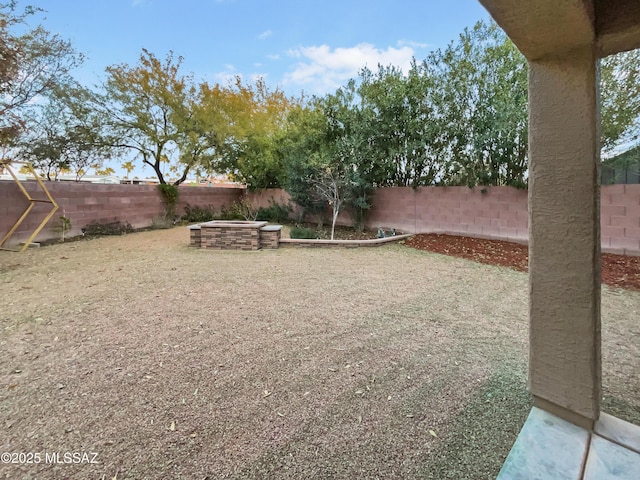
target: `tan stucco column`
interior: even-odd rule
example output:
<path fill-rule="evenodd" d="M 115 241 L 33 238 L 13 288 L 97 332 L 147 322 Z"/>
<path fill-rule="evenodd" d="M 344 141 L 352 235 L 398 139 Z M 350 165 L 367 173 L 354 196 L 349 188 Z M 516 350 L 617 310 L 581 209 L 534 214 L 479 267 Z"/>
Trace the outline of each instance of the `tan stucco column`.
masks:
<path fill-rule="evenodd" d="M 530 359 L 529 386 L 537 405 L 577 424 L 588 427 L 598 418 L 601 386 L 600 329 L 600 264 L 598 103 L 596 59 L 592 48 L 582 48 L 565 57 L 529 63 L 530 125 L 529 217 L 530 293 Z"/>

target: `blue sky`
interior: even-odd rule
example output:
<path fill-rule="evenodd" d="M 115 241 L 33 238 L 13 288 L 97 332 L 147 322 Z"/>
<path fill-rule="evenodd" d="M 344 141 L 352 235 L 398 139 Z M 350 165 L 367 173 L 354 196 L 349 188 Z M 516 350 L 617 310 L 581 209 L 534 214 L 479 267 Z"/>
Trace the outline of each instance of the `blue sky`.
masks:
<path fill-rule="evenodd" d="M 193 73 L 197 80 L 224 84 L 237 74 L 249 82 L 258 76 L 264 77 L 269 88 L 279 87 L 289 95 L 330 93 L 356 76 L 361 67 L 393 64 L 406 70 L 412 58 L 423 60 L 431 50 L 444 47 L 461 33 L 465 27 L 471 27 L 479 20 L 489 20 L 489 15 L 477 0 L 415 0 L 411 1 L 377 0 L 278 0 L 19 0 L 19 6 L 30 5 L 47 10 L 36 18 L 49 31 L 71 41 L 75 48 L 87 56 L 86 62 L 73 76 L 84 85 L 93 86 L 105 77 L 104 70 L 108 65 L 136 63 L 143 47 L 162 59 L 170 50 L 184 58 L 183 73 Z M 132 175 L 146 177 L 153 174 L 150 168 L 141 169 L 141 162 L 135 162 L 138 166 Z M 116 169 L 118 175 L 126 175 L 118 160 L 106 164 Z"/>
<path fill-rule="evenodd" d="M 447 46 L 464 28 L 489 17 L 477 0 L 420 1 L 358 0 L 126 0 L 21 0 L 20 5 L 30 4 L 48 11 L 38 17 L 47 29 L 62 36 L 88 57 L 86 65 L 74 75 L 83 83 L 91 84 L 104 77 L 104 67 L 121 63 L 135 64 L 143 47 L 162 58 L 171 50 L 184 58 L 185 73 L 192 72 L 196 78 L 213 83 L 224 83 L 230 76 L 239 75 L 248 80 L 261 75 L 270 87 L 278 86 L 290 94 L 322 94 L 335 89 L 357 75 L 358 70 L 365 65 L 374 68 L 380 63 L 407 67 L 412 57 L 423 60 L 430 50 Z"/>

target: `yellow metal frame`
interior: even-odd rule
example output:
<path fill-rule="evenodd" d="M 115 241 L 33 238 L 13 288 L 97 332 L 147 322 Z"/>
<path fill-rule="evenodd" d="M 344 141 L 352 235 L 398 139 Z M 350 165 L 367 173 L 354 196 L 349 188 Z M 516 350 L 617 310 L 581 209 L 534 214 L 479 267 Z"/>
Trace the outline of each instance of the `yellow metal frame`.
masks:
<path fill-rule="evenodd" d="M 41 179 L 37 174 L 30 163 L 17 161 L 0 160 L 0 165 L 6 165 L 8 170 L 18 187 L 29 202 L 29 205 L 5 236 L 0 241 L 0 250 L 9 250 L 22 252 L 28 248 L 31 243 L 46 224 L 52 217 L 59 208 L 57 204 Z M 33 232 L 29 238 L 24 244 L 21 249 L 17 250 L 2 248 L 5 243 L 15 232 L 28 215 L 36 203 L 48 203 L 52 205 L 52 209 Z M 14 163 L 26 165 L 29 171 L 33 176 L 42 190 L 48 199 L 36 199 L 32 198 L 21 182 L 11 168 L 11 163 Z"/>

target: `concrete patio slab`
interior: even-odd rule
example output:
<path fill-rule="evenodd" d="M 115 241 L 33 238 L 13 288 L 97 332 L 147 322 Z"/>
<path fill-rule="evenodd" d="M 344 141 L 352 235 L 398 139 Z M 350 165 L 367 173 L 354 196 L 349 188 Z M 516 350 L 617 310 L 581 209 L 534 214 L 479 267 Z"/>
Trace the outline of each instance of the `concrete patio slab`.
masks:
<path fill-rule="evenodd" d="M 597 435 L 593 435 L 591 442 L 591 446 L 585 470 L 584 480 L 636 480 L 640 479 L 640 454 L 602 438 Z"/>
<path fill-rule="evenodd" d="M 640 480 L 640 427 L 603 413 L 595 426 L 594 432 L 579 427 L 539 408 L 533 407 L 497 478 L 499 480 L 557 480 Z"/>
<path fill-rule="evenodd" d="M 581 475 L 583 462 L 587 449 L 589 435 L 587 431 L 536 407 L 533 407 L 497 478 L 501 480 L 524 480 L 579 479 Z"/>
<path fill-rule="evenodd" d="M 612 416 L 605 413 L 601 413 L 600 418 L 596 423 L 595 428 L 595 433 L 604 438 L 616 443 L 623 445 L 640 454 L 640 427 Z"/>

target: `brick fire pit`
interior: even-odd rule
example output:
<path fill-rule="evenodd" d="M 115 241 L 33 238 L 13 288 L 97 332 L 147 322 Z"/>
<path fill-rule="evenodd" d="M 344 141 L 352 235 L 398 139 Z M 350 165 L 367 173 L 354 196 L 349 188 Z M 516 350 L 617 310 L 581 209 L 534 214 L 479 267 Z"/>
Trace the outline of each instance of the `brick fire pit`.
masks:
<path fill-rule="evenodd" d="M 278 249 L 282 225 L 270 225 L 264 221 L 211 221 L 202 224 L 190 226 L 190 245 L 207 249 L 228 250 L 257 250 L 263 248 Z"/>

